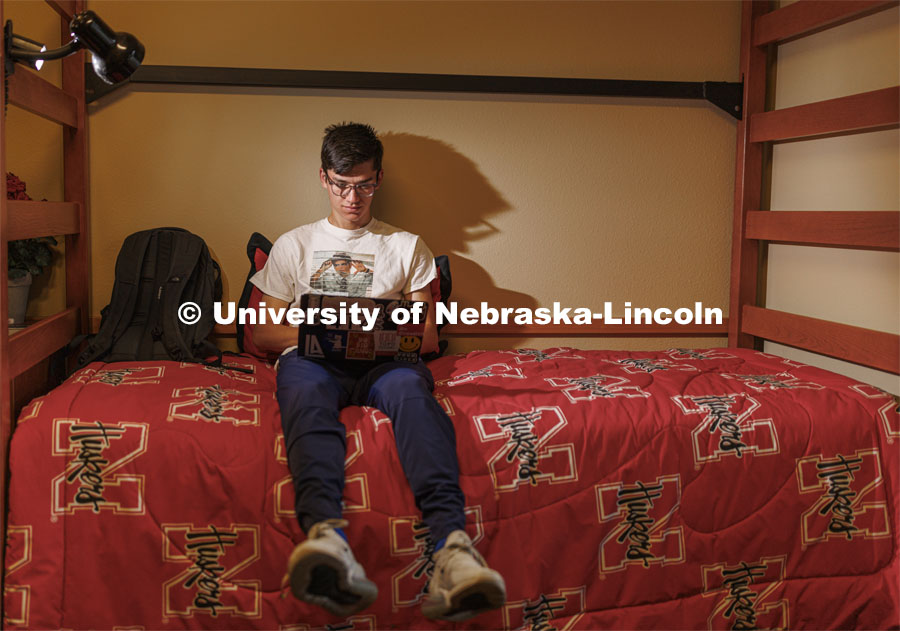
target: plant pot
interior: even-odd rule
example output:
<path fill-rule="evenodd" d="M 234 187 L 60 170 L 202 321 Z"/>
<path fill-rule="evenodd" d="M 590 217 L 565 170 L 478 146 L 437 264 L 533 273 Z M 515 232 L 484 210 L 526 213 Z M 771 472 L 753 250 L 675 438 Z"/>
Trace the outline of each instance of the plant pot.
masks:
<path fill-rule="evenodd" d="M 32 282 L 32 276 L 27 272 L 25 276 L 15 279 L 8 279 L 8 316 L 10 320 L 9 326 L 24 326 L 29 292 Z"/>

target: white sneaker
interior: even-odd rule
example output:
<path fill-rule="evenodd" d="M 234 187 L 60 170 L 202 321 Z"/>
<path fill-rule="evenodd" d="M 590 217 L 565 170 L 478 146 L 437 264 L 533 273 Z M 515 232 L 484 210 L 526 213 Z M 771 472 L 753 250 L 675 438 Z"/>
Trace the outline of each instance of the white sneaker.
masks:
<path fill-rule="evenodd" d="M 486 611 L 501 607 L 506 599 L 505 582 L 499 573 L 487 567 L 485 560 L 472 545 L 471 540 L 464 530 L 456 530 L 447 537 L 445 545 L 434 556 L 435 565 L 428 589 L 428 595 L 422 606 L 422 613 L 429 618 L 446 620 L 456 622 L 468 619 Z"/>
<path fill-rule="evenodd" d="M 305 541 L 296 546 L 288 561 L 288 570 L 282 585 L 290 583 L 291 591 L 296 598 L 321 607 L 340 617 L 346 617 L 367 608 L 377 597 L 377 586 L 367 579 L 363 568 L 355 559 L 349 545 L 334 529 L 347 526 L 347 521 L 339 519 L 330 519 L 311 526 Z"/>

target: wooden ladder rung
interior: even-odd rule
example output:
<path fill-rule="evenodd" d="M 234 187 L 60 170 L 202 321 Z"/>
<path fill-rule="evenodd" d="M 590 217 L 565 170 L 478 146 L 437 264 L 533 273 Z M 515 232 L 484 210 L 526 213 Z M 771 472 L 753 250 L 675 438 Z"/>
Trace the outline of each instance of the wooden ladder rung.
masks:
<path fill-rule="evenodd" d="M 75 4 L 74 0 L 45 0 L 47 4 L 57 12 L 61 18 L 69 23 L 75 14 Z"/>
<path fill-rule="evenodd" d="M 900 121 L 900 85 L 888 88 L 751 115 L 750 126 L 750 142 L 759 142 L 792 140 L 848 132 L 872 131 L 897 126 Z"/>
<path fill-rule="evenodd" d="M 900 336 L 890 333 L 759 307 L 745 305 L 742 310 L 743 316 L 742 331 L 754 336 L 895 374 L 900 374 Z"/>
<path fill-rule="evenodd" d="M 9 241 L 36 237 L 75 234 L 80 233 L 79 204 L 72 202 L 10 201 L 8 203 L 8 214 L 7 237 Z"/>
<path fill-rule="evenodd" d="M 9 77 L 9 97 L 8 102 L 54 122 L 73 127 L 77 127 L 77 99 L 71 95 L 22 66 L 18 65 Z"/>
<path fill-rule="evenodd" d="M 747 213 L 746 237 L 782 243 L 890 251 L 900 251 L 900 212 L 894 211 L 751 211 Z"/>
<path fill-rule="evenodd" d="M 799 1 L 767 13 L 755 19 L 753 41 L 753 46 L 762 46 L 773 43 L 780 43 L 808 35 L 897 5 L 897 0 L 799 0 Z"/>
<path fill-rule="evenodd" d="M 13 335 L 9 340 L 9 366 L 10 376 L 14 378 L 67 344 L 76 335 L 78 327 L 78 307 L 71 307 L 38 322 Z"/>

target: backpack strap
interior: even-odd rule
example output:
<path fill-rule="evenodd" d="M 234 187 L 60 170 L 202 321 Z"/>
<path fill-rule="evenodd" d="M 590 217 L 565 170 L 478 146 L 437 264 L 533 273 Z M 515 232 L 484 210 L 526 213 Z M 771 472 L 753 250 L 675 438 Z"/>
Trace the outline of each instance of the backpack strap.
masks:
<path fill-rule="evenodd" d="M 156 230 L 148 250 L 146 264 L 152 266 L 152 279 L 149 284 L 144 279 L 144 285 L 142 289 L 145 293 L 149 292 L 149 301 L 145 298 L 143 302 L 148 308 L 143 324 L 139 321 L 131 323 L 134 328 L 139 330 L 134 351 L 134 358 L 138 360 L 148 360 L 154 358 L 155 342 L 161 337 L 161 328 L 159 324 L 161 297 L 167 273 L 164 257 L 171 251 L 171 236 L 164 230 Z"/>
<path fill-rule="evenodd" d="M 169 232 L 160 259 L 172 261 L 162 280 L 162 299 L 158 304 L 159 311 L 156 320 L 159 324 L 162 343 L 171 358 L 180 361 L 190 361 L 195 359 L 193 351 L 185 341 L 182 332 L 182 326 L 196 326 L 194 325 L 182 325 L 178 319 L 178 310 L 181 305 L 184 289 L 202 253 L 203 241 L 193 235 L 188 239 L 179 239 L 179 247 L 173 249 L 173 235 Z"/>
<path fill-rule="evenodd" d="M 154 231 L 148 230 L 129 235 L 123 245 L 116 262 L 114 290 L 109 307 L 109 317 L 105 319 L 97 334 L 91 340 L 88 346 L 78 357 L 77 364 L 82 367 L 108 353 L 115 339 L 118 339 L 130 324 L 135 309 L 143 262 Z"/>
<path fill-rule="evenodd" d="M 209 254 L 208 248 L 203 242 L 197 265 L 188 284 L 182 292 L 182 300 L 187 295 L 205 307 L 201 317 L 196 324 L 188 327 L 182 323 L 181 327 L 185 342 L 195 356 L 205 356 L 202 346 L 213 331 L 215 326 L 215 319 L 213 311 L 216 303 L 222 301 L 222 290 L 221 269 L 219 265 Z"/>

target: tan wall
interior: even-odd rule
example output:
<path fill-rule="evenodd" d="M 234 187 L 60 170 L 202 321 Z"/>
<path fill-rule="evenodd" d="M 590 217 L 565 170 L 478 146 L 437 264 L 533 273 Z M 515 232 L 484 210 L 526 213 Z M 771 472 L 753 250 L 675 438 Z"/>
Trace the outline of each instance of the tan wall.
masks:
<path fill-rule="evenodd" d="M 900 333 L 900 254 L 772 245 L 768 251 L 767 307 L 894 333 Z M 900 132 L 894 130 L 777 145 L 773 148 L 771 210 L 897 210 L 900 198 Z M 900 9 L 894 8 L 780 47 L 778 53 L 775 106 L 780 108 L 897 85 L 900 68 L 897 52 L 900 48 Z M 770 343 L 766 349 L 869 382 L 895 393 L 900 392 L 900 379 L 894 376 Z"/>
<path fill-rule="evenodd" d="M 317 184 L 318 150 L 324 126 L 344 119 L 370 122 L 384 135 L 386 182 L 375 203 L 376 216 L 422 234 L 435 252 L 451 254 L 457 301 L 531 307 L 558 301 L 598 308 L 604 300 L 673 308 L 699 300 L 726 309 L 735 123 L 708 104 L 681 101 L 511 97 L 286 90 L 127 90 L 93 107 L 90 121 L 94 252 L 94 313 L 109 300 L 114 252 L 128 232 L 173 223 L 202 234 L 224 267 L 229 297 L 237 299 L 246 273 L 245 242 L 254 229 L 271 237 L 328 213 L 327 199 Z M 311 2 L 97 2 L 89 4 L 116 28 L 137 33 L 147 46 L 146 64 L 166 64 L 683 80 L 737 80 L 739 7 L 733 3 L 396 2 L 329 3 Z M 580 345 L 633 347 L 690 344 L 691 340 L 579 340 Z M 457 340 L 454 349 L 516 344 L 551 346 L 560 340 Z M 694 340 L 710 346 L 722 340 Z"/>

